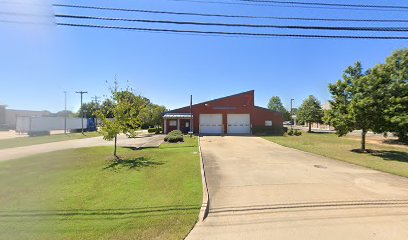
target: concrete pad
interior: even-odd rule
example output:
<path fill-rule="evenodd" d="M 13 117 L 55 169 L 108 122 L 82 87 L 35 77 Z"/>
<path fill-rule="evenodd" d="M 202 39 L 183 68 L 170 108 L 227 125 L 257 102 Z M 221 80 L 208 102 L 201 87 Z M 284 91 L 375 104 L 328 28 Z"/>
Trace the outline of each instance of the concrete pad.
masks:
<path fill-rule="evenodd" d="M 408 179 L 330 159 L 281 146 L 258 137 L 228 137 L 201 137 L 201 145 L 207 180 L 210 199 L 209 216 L 192 230 L 187 239 L 356 239 L 408 239 Z"/>
<path fill-rule="evenodd" d="M 0 162 L 3 161 L 11 160 L 29 156 L 31 155 L 50 152 L 55 151 L 68 149 L 89 147 L 104 146 L 113 146 L 113 141 L 106 141 L 101 137 L 96 137 L 94 138 L 78 139 L 72 140 L 49 143 L 32 145 L 23 147 L 19 147 L 4 149 L 0 149 Z M 155 135 L 151 137 L 132 138 L 128 138 L 124 135 L 120 135 L 118 138 L 118 146 L 125 147 L 130 147 L 139 148 L 145 145 L 153 147 L 160 145 L 164 138 L 164 136 L 159 135 Z"/>

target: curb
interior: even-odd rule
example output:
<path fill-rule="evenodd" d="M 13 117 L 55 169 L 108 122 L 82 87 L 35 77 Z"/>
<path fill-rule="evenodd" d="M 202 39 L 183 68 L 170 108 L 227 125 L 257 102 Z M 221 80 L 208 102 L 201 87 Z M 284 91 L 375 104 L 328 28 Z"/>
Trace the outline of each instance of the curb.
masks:
<path fill-rule="evenodd" d="M 209 211 L 209 204 L 210 206 L 209 199 L 209 194 L 207 184 L 205 171 L 205 167 L 202 155 L 200 140 L 200 137 L 198 137 L 198 144 L 200 159 L 201 171 L 203 190 L 203 195 L 202 204 L 200 209 L 199 218 L 199 222 L 203 222 L 208 215 Z"/>

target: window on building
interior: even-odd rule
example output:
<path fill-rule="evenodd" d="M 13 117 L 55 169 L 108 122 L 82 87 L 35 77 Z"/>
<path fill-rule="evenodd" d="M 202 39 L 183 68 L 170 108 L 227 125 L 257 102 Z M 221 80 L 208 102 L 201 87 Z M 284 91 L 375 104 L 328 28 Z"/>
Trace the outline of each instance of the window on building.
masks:
<path fill-rule="evenodd" d="M 177 126 L 177 121 L 175 120 L 170 120 L 169 122 L 169 126 Z"/>
<path fill-rule="evenodd" d="M 265 122 L 265 126 L 272 126 L 272 121 L 270 120 L 266 120 Z"/>
<path fill-rule="evenodd" d="M 185 125 L 186 129 L 187 128 L 190 126 L 190 122 L 186 122 Z"/>

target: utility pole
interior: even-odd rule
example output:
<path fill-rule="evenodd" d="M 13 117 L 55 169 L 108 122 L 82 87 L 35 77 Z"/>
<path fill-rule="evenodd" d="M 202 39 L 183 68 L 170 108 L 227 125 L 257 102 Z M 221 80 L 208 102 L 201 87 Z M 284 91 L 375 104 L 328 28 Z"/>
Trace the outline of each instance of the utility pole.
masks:
<path fill-rule="evenodd" d="M 91 100 L 97 104 L 99 103 L 99 100 L 98 99 L 102 98 L 100 97 L 95 96 L 91 98 L 94 100 Z"/>
<path fill-rule="evenodd" d="M 99 100 L 97 100 L 101 98 L 100 97 L 94 96 L 92 101 L 97 105 L 99 104 Z M 94 118 L 95 121 L 94 123 L 96 127 L 98 123 L 97 121 L 97 117 L 95 117 L 95 120 Z M 99 107 L 98 108 L 99 110 Z"/>
<path fill-rule="evenodd" d="M 190 131 L 190 135 L 192 138 L 193 130 L 193 120 L 192 105 L 192 95 L 190 95 L 190 129 L 189 133 Z"/>
<path fill-rule="evenodd" d="M 293 112 L 293 103 L 294 99 L 291 99 L 290 112 L 291 118 L 292 120 Z M 293 123 L 292 121 L 291 128 L 292 130 L 293 128 Z"/>
<path fill-rule="evenodd" d="M 65 98 L 64 105 L 65 105 L 64 110 L 64 134 L 68 133 L 67 132 L 67 91 L 64 91 Z"/>
<path fill-rule="evenodd" d="M 81 129 L 82 134 L 84 134 L 83 120 L 84 116 L 83 111 L 83 94 L 87 94 L 89 92 L 83 91 L 79 91 L 75 93 L 77 93 L 80 94 L 81 100 L 81 125 L 82 126 Z"/>

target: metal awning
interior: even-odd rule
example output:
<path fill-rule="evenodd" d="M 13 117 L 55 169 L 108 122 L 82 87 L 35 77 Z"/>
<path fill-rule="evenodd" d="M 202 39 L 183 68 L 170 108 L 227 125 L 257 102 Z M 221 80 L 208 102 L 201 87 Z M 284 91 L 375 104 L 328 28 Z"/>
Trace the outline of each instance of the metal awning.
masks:
<path fill-rule="evenodd" d="M 189 119 L 193 116 L 191 114 L 179 113 L 167 113 L 165 114 L 164 114 L 163 118 L 172 118 L 185 119 Z"/>

